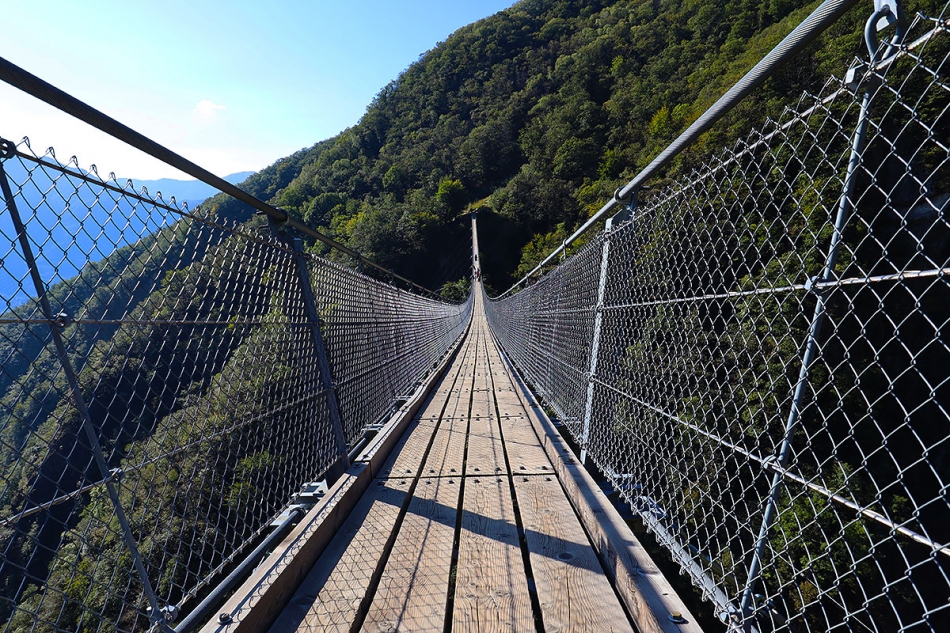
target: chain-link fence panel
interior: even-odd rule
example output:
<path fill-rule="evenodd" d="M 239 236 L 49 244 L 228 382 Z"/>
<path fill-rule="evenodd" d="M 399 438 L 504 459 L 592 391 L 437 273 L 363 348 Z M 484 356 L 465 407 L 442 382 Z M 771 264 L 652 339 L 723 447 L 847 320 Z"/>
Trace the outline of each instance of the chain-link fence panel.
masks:
<path fill-rule="evenodd" d="M 733 630 L 770 631 L 950 631 L 950 352 L 945 333 L 950 320 L 950 226 L 947 215 L 950 192 L 950 43 L 945 12 L 937 17 L 917 15 L 901 48 L 882 46 L 874 63 L 859 68 L 851 85 L 832 79 L 818 96 L 809 96 L 673 185 L 643 193 L 630 219 L 617 222 L 531 286 L 487 304 L 490 325 L 511 359 L 597 467 L 606 475 Z"/>
<path fill-rule="evenodd" d="M 145 631 L 169 605 L 184 607 L 223 569 L 247 553 L 305 484 L 323 476 L 368 427 L 392 411 L 394 401 L 426 376 L 462 333 L 470 317 L 471 303 L 452 305 L 407 292 L 308 253 L 258 216 L 226 217 L 207 204 L 193 211 L 57 160 L 51 151 L 36 156 L 26 143 L 5 146 L 9 157 L 2 162 L 3 212 L 0 216 L 0 617 L 0 631 Z"/>

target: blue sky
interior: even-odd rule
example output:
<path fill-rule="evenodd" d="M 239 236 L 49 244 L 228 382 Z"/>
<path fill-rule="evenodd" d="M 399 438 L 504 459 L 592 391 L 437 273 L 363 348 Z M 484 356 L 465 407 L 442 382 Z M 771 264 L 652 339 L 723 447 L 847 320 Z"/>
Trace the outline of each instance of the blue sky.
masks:
<path fill-rule="evenodd" d="M 357 123 L 376 92 L 423 54 L 462 26 L 509 7 L 515 0 L 241 0 L 226 2 L 179 0 L 108 2 L 64 0 L 12 0 L 3 4 L 4 34 L 0 41 L 0 55 L 219 175 L 260 168 Z M 0 82 L 0 135 L 15 140 L 29 135 L 34 152 L 53 145 L 61 161 L 75 154 L 82 168 L 94 162 L 102 175 L 112 171 L 124 178 L 188 177 L 131 149 Z"/>

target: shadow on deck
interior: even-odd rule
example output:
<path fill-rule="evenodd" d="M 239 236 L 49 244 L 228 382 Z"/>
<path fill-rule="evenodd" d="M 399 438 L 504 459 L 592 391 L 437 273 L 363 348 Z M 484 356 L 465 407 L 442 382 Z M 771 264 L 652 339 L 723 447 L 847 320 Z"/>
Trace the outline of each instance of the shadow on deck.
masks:
<path fill-rule="evenodd" d="M 228 617 L 205 625 L 204 633 L 235 633 L 239 631 L 481 631 L 699 631 L 699 627 L 613 508 L 608 503 L 510 369 L 488 329 L 478 287 L 472 324 L 430 389 L 421 389 L 327 495 L 222 610 Z"/>

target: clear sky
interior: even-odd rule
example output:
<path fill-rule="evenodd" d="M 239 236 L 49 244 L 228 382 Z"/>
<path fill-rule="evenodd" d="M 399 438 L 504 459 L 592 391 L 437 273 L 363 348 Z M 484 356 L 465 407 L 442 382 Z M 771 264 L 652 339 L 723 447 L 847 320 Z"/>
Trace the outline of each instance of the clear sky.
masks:
<path fill-rule="evenodd" d="M 459 28 L 510 6 L 515 0 L 129 0 L 122 2 L 60 0 L 5 0 L 2 12 L 4 27 L 0 42 L 1 56 L 221 176 L 240 171 L 256 170 L 357 123 L 375 94 L 425 52 Z M 0 136 L 17 141 L 27 135 L 37 153 L 52 145 L 60 161 L 76 155 L 82 168 L 95 162 L 100 173 L 147 179 L 188 177 L 0 82 Z"/>

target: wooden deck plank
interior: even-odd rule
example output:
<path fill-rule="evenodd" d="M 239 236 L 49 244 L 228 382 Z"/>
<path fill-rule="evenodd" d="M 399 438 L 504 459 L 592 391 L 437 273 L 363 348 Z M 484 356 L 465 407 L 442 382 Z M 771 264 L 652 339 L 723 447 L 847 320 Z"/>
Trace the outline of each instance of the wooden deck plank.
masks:
<path fill-rule="evenodd" d="M 433 433 L 435 433 L 438 423 L 434 421 L 417 419 L 411 423 L 404 435 L 399 441 L 380 471 L 382 477 L 412 477 L 418 475 Z"/>
<path fill-rule="evenodd" d="M 445 376 L 425 405 L 420 415 L 420 419 L 436 421 L 443 417 L 452 417 L 457 407 L 456 402 L 465 397 L 465 388 L 471 375 L 475 348 L 473 339 L 470 334 L 461 351 L 447 371 Z"/>
<path fill-rule="evenodd" d="M 448 420 L 443 420 L 437 433 L 421 474 L 428 477 L 461 477 L 463 467 L 468 419 L 455 418 Z"/>
<path fill-rule="evenodd" d="M 545 630 L 549 632 L 564 631 L 633 632 L 632 627 L 589 541 L 559 483 L 555 477 L 530 477 L 514 476 L 515 488 L 522 519 Z"/>
<path fill-rule="evenodd" d="M 477 477 L 467 479 L 465 487 L 452 627 L 453 633 L 534 632 L 535 628 L 525 569 L 519 541 L 508 477 Z"/>
<path fill-rule="evenodd" d="M 399 477 L 411 475 L 458 476 L 462 473 L 469 392 L 473 372 L 474 354 L 474 344 L 467 344 L 464 355 L 451 370 L 455 370 L 456 378 L 453 384 L 446 385 L 447 400 L 442 408 L 437 409 L 431 408 L 423 412 L 417 426 L 428 425 L 436 435 L 430 446 L 431 432 L 427 433 L 421 428 L 416 432 L 407 432 L 402 445 L 389 460 L 382 471 L 383 476 Z M 464 410 L 465 416 L 457 415 Z M 424 454 L 429 448 L 429 456 Z"/>
<path fill-rule="evenodd" d="M 528 420 L 524 418 L 506 418 L 499 421 L 503 435 L 505 448 L 507 452 L 508 460 L 513 475 L 536 474 L 554 475 L 555 471 L 535 432 Z"/>
<path fill-rule="evenodd" d="M 453 478 L 426 478 L 419 481 L 386 565 L 381 576 L 379 586 L 361 630 L 370 633 L 403 633 L 441 631 L 444 626 L 449 579 L 459 496 L 460 480 Z"/>
<path fill-rule="evenodd" d="M 379 481 L 372 483 L 296 592 L 290 602 L 270 629 L 271 633 L 283 633 L 287 631 L 349 631 L 361 608 L 365 596 L 378 562 L 392 536 L 393 527 L 408 492 L 410 479 Z"/>
<path fill-rule="evenodd" d="M 507 372 L 500 366 L 501 360 L 497 353 L 497 348 L 493 341 L 490 346 L 487 362 L 490 366 L 491 382 L 493 389 L 493 397 L 499 412 L 503 409 L 511 413 L 501 415 L 499 422 L 511 471 L 513 475 L 536 474 L 554 474 L 554 469 L 533 427 L 528 419 L 523 404 L 514 390 L 514 386 Z"/>
<path fill-rule="evenodd" d="M 468 437 L 468 449 L 465 470 L 466 476 L 473 476 L 496 475 L 502 473 L 508 474 L 500 430 L 498 424 L 487 403 L 481 405 L 481 411 L 476 411 L 474 402 Z"/>
<path fill-rule="evenodd" d="M 516 393 L 512 392 L 496 392 L 495 397 L 498 410 L 498 414 L 502 417 L 516 417 L 525 415 L 525 411 L 523 406 Z"/>

